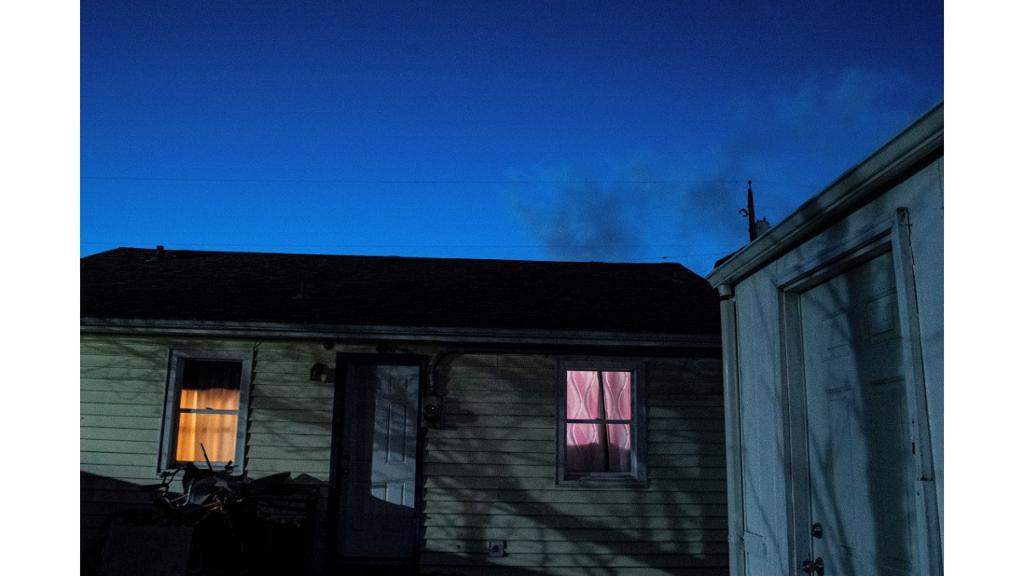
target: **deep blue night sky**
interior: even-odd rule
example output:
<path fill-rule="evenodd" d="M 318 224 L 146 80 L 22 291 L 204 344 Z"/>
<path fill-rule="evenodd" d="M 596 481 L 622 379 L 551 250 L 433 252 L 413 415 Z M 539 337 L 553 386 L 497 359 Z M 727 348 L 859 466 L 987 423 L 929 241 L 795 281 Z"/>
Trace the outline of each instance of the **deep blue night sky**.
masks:
<path fill-rule="evenodd" d="M 736 211 L 744 205 L 746 179 L 753 179 L 760 214 L 775 223 L 943 98 L 942 2 L 618 2 L 83 2 L 81 6 L 81 255 L 121 246 L 230 250 L 460 257 L 681 262 L 700 274 L 745 242 L 746 224 Z"/>

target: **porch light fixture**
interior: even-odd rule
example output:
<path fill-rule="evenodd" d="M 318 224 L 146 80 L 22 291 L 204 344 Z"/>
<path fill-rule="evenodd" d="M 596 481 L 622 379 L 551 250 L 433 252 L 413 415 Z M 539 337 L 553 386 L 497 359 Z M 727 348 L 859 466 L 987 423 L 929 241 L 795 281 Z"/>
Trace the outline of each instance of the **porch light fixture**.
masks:
<path fill-rule="evenodd" d="M 328 369 L 323 363 L 317 362 L 311 367 L 310 372 L 310 380 L 315 381 L 326 382 L 328 377 Z"/>

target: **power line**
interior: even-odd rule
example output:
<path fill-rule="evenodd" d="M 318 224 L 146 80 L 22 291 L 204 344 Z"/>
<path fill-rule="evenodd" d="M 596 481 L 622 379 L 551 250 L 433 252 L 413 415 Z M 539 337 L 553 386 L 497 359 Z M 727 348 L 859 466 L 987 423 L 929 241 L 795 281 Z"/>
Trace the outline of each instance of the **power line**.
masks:
<path fill-rule="evenodd" d="M 424 244 L 420 243 L 400 244 L 305 244 L 255 243 L 188 242 L 173 244 L 177 246 L 231 247 L 286 248 L 450 248 L 497 249 L 516 249 L 545 248 L 566 249 L 570 248 L 587 249 L 647 248 L 716 248 L 721 245 L 717 243 L 658 244 L 490 244 Z M 162 244 L 172 246 L 166 239 L 155 242 L 151 241 L 123 243 L 119 242 L 83 241 L 79 244 L 92 246 L 113 245 L 124 246 L 128 245 L 143 246 Z"/>
<path fill-rule="evenodd" d="M 638 180 L 616 179 L 484 179 L 475 180 L 467 179 L 344 179 L 338 178 L 316 179 L 292 178 L 211 178 L 177 177 L 113 176 L 80 176 L 80 180 L 100 181 L 163 182 L 196 183 L 301 184 L 342 184 L 365 185 L 654 185 L 677 184 L 743 184 L 745 180 L 713 179 L 652 179 Z M 812 186 L 804 183 L 764 180 L 755 180 L 759 183 L 786 185 Z"/>

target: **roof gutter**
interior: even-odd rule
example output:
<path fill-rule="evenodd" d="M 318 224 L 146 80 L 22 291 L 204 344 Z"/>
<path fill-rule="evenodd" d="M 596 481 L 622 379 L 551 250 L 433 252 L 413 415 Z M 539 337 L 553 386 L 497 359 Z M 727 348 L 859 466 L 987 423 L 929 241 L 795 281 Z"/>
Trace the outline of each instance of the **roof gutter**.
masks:
<path fill-rule="evenodd" d="M 321 325 L 254 322 L 121 319 L 82 317 L 80 327 L 81 333 L 102 334 L 156 335 L 301 339 L 363 340 L 476 344 L 605 346 L 651 348 L 719 348 L 721 344 L 720 336 L 625 332 L 461 328 L 429 327 Z"/>
<path fill-rule="evenodd" d="M 799 207 L 795 212 L 717 267 L 706 277 L 713 287 L 741 280 L 812 235 L 824 229 L 839 217 L 853 211 L 910 174 L 923 163 L 930 162 L 942 154 L 944 140 L 943 103 L 940 103 L 866 159 L 846 172 L 823 191 Z"/>

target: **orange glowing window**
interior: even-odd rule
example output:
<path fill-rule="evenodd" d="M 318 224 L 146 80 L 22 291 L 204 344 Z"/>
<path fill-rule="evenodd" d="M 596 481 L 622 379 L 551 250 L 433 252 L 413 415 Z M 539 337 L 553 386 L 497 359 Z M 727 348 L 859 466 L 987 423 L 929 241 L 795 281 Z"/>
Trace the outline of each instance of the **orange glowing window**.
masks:
<path fill-rule="evenodd" d="M 232 461 L 238 466 L 239 454 L 239 437 L 243 437 L 245 408 L 245 396 L 242 383 L 248 380 L 242 376 L 248 374 L 248 360 L 188 357 L 187 353 L 176 353 L 173 364 L 175 393 L 168 398 L 171 417 L 168 421 L 169 434 L 165 441 L 168 465 L 190 462 L 203 464 L 207 461 L 222 465 Z"/>

